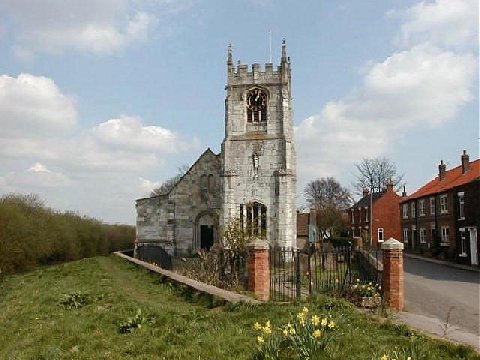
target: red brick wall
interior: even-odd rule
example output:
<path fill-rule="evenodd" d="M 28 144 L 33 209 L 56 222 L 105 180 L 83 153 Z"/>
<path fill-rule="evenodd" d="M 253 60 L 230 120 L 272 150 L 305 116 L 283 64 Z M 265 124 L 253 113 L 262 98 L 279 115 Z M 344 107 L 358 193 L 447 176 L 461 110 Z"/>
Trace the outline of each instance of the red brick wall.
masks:
<path fill-rule="evenodd" d="M 388 191 L 380 198 L 373 203 L 373 223 L 372 227 L 373 245 L 377 246 L 378 232 L 379 227 L 384 229 L 384 241 L 392 237 L 397 240 L 401 240 L 402 238 L 400 219 L 400 208 L 399 203 L 402 198 L 393 191 Z"/>

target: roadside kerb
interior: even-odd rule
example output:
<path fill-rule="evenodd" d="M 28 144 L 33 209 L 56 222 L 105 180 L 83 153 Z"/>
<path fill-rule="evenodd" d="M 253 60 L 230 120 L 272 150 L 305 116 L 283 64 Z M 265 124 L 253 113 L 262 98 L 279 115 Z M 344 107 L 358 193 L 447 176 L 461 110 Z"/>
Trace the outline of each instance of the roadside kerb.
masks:
<path fill-rule="evenodd" d="M 441 265 L 445 265 L 450 267 L 468 271 L 479 272 L 480 274 L 480 268 L 477 268 L 473 266 L 464 265 L 460 264 L 452 263 L 452 262 L 435 259 L 423 256 L 404 252 L 404 256 L 408 258 L 421 260 Z"/>
<path fill-rule="evenodd" d="M 189 278 L 171 271 L 163 269 L 157 266 L 138 259 L 133 258 L 120 252 L 114 252 L 115 255 L 127 260 L 128 261 L 166 277 L 173 281 L 187 286 L 197 291 L 204 293 L 223 299 L 228 302 L 233 303 L 243 302 L 253 304 L 259 304 L 261 302 L 248 296 L 236 293 L 219 288 L 212 285 L 206 284 Z"/>

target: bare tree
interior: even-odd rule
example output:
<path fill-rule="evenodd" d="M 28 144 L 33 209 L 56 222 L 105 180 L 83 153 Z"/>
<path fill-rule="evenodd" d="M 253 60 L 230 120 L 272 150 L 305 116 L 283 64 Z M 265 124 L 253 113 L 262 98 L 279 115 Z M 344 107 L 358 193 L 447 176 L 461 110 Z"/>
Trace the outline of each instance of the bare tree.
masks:
<path fill-rule="evenodd" d="M 364 189 L 368 189 L 374 192 L 381 192 L 386 188 L 389 181 L 393 181 L 394 188 L 398 191 L 405 184 L 403 180 L 405 174 L 398 174 L 395 163 L 384 157 L 377 157 L 375 158 L 363 158 L 360 163 L 355 164 L 358 173 L 356 175 L 356 180 L 353 185 L 356 193 L 362 194 Z"/>
<path fill-rule="evenodd" d="M 150 194 L 150 196 L 154 196 L 164 194 L 170 191 L 175 185 L 186 173 L 189 169 L 191 167 L 187 164 L 185 164 L 177 168 L 178 174 L 173 177 L 168 179 L 162 183 L 159 187 L 155 188 Z"/>
<path fill-rule="evenodd" d="M 341 184 L 332 177 L 328 177 L 326 178 L 321 178 L 310 182 L 305 186 L 304 192 L 308 206 L 317 210 L 331 208 L 342 210 L 348 209 L 352 202 L 352 197 L 349 191 L 345 188 L 341 186 Z"/>
<path fill-rule="evenodd" d="M 340 235 L 347 225 L 345 217 L 343 216 L 344 210 L 351 206 L 352 202 L 352 197 L 349 191 L 331 176 L 326 178 L 322 178 L 309 182 L 306 186 L 304 190 L 308 206 L 316 210 L 317 217 L 316 221 L 318 230 L 322 238 L 324 239 Z"/>

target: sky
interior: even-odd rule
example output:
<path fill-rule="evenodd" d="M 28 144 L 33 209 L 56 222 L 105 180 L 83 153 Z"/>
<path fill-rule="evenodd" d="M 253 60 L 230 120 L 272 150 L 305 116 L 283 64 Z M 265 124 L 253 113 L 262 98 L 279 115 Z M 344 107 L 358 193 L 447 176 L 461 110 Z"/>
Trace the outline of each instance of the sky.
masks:
<path fill-rule="evenodd" d="M 0 195 L 11 193 L 37 193 L 51 208 L 75 211 L 111 223 L 135 223 L 135 199 L 147 196 L 152 189 L 177 173 L 180 166 L 193 163 L 207 147 L 218 153 L 224 134 L 224 108 L 227 46 L 232 43 L 234 60 L 246 64 L 272 62 L 279 65 L 282 39 L 285 38 L 292 65 L 292 86 L 298 183 L 297 205 L 305 204 L 303 192 L 306 182 L 333 175 L 343 186 L 351 189 L 355 178 L 355 165 L 364 158 L 385 157 L 395 163 L 399 173 L 403 173 L 408 194 L 436 176 L 440 159 L 450 168 L 460 165 L 461 150 L 467 150 L 471 160 L 479 157 L 478 54 L 478 0 L 336 0 L 295 1 L 274 0 L 0 0 Z"/>

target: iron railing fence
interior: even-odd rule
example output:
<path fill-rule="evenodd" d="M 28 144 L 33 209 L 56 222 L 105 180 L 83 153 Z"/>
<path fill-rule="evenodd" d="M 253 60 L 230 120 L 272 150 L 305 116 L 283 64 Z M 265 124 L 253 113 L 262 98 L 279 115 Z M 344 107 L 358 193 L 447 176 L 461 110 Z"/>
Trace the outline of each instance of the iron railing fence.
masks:
<path fill-rule="evenodd" d="M 327 245 L 320 248 L 311 247 L 305 250 L 278 248 L 270 249 L 270 287 L 271 299 L 277 301 L 288 301 L 307 297 L 320 293 L 326 293 L 340 296 L 344 295 L 353 284 L 381 284 L 382 272 L 380 250 L 372 250 L 368 252 L 348 246 L 335 247 Z"/>

